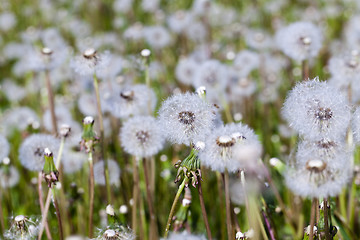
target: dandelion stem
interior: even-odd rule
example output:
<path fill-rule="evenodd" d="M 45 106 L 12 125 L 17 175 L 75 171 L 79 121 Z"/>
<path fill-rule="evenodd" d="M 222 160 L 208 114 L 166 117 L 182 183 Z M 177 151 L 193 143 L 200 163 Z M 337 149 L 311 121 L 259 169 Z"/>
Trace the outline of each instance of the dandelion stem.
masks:
<path fill-rule="evenodd" d="M 307 81 L 309 78 L 309 67 L 308 60 L 303 60 L 302 63 L 302 79 L 303 81 Z"/>
<path fill-rule="evenodd" d="M 210 228 L 208 221 L 206 210 L 203 197 L 202 189 L 201 184 L 201 180 L 199 180 L 198 183 L 198 189 L 200 204 L 202 213 L 204 220 L 205 225 L 208 237 L 208 240 L 212 240 L 212 238 Z"/>
<path fill-rule="evenodd" d="M 41 239 L 45 225 L 48 211 L 49 211 L 49 208 L 52 195 L 52 191 L 49 189 L 45 204 L 43 213 L 42 214 L 42 220 L 40 226 L 38 237 L 38 240 L 42 240 Z M 56 168 L 58 169 L 60 165 L 63 151 L 65 140 L 64 136 L 61 140 L 56 163 Z"/>
<path fill-rule="evenodd" d="M 185 176 L 183 181 L 179 187 L 176 195 L 171 208 L 167 222 L 165 230 L 164 238 L 167 238 L 168 236 L 171 225 L 171 223 L 173 216 L 174 215 L 176 206 L 182 192 L 188 180 L 189 179 Z"/>
<path fill-rule="evenodd" d="M 232 234 L 232 230 L 231 213 L 230 200 L 229 183 L 229 174 L 227 169 L 226 168 L 224 174 L 225 192 L 225 198 L 226 210 L 226 214 L 227 230 L 228 240 L 232 240 L 233 239 Z"/>
<path fill-rule="evenodd" d="M 317 203 L 316 205 L 316 201 L 315 197 L 312 201 L 312 204 L 310 218 L 310 229 L 309 240 L 313 240 L 314 236 L 314 227 L 315 221 L 316 207 Z"/>
<path fill-rule="evenodd" d="M 63 234 L 63 230 L 61 216 L 58 204 L 55 193 L 54 189 L 52 189 L 53 193 L 53 202 L 56 212 L 56 216 L 58 221 L 60 237 L 60 240 L 63 240 L 64 238 Z"/>
<path fill-rule="evenodd" d="M 93 234 L 93 220 L 94 202 L 94 175 L 93 162 L 93 158 L 92 153 L 90 150 L 88 157 L 89 164 L 90 178 L 90 197 L 89 216 L 89 237 L 92 238 Z"/>
<path fill-rule="evenodd" d="M 151 191 L 150 186 L 150 182 L 148 169 L 147 165 L 146 160 L 147 159 L 143 158 L 143 166 L 145 178 L 146 191 L 148 208 L 149 208 L 150 218 L 150 226 L 149 239 L 158 239 L 158 231 L 156 217 L 154 208 L 153 203 Z"/>
<path fill-rule="evenodd" d="M 0 186 L 0 234 L 2 235 L 4 233 L 5 229 L 5 224 L 3 212 L 2 201 L 2 194 L 1 190 L 2 190 Z"/>
<path fill-rule="evenodd" d="M 219 201 L 220 207 L 219 206 L 220 212 L 220 219 L 225 219 L 224 213 L 223 208 L 224 210 L 223 193 L 223 180 L 221 175 L 220 172 L 217 171 L 216 173 L 217 179 L 217 184 L 219 197 Z M 224 240 L 226 236 L 226 230 L 224 226 L 224 224 L 220 224 L 221 226 L 221 239 Z"/>
<path fill-rule="evenodd" d="M 98 116 L 100 131 L 101 152 L 101 156 L 104 161 L 104 169 L 105 181 L 107 196 L 107 200 L 108 204 L 111 204 L 111 191 L 109 181 L 109 177 L 108 162 L 106 156 L 105 142 L 104 131 L 104 126 L 103 121 L 101 104 L 100 97 L 98 82 L 98 78 L 97 78 L 96 74 L 94 74 L 93 79 L 93 83 L 95 91 L 96 97 L 97 108 Z"/>
<path fill-rule="evenodd" d="M 38 190 L 39 200 L 40 208 L 42 215 L 44 212 L 44 206 L 42 190 L 42 185 L 41 187 L 42 179 L 42 174 L 43 173 L 39 172 L 38 177 Z M 45 229 L 47 237 L 50 240 L 52 239 L 48 224 L 47 220 L 46 222 L 45 220 Z M 2 217 L 2 214 L 1 215 Z"/>
<path fill-rule="evenodd" d="M 133 198 L 132 211 L 132 228 L 135 233 L 137 232 L 137 211 L 138 201 L 139 189 L 139 185 L 138 168 L 136 159 L 134 157 L 133 162 L 133 195 L 132 200 Z"/>
<path fill-rule="evenodd" d="M 326 198 L 325 197 L 323 201 L 324 215 L 324 222 L 325 238 L 327 240 L 331 240 L 329 227 L 329 223 L 328 218 L 329 218 L 328 211 L 328 203 Z"/>
<path fill-rule="evenodd" d="M 54 96 L 51 85 L 50 76 L 48 69 L 47 71 L 46 69 L 45 73 L 46 85 L 48 93 L 48 98 L 50 110 L 51 116 L 52 125 L 53 129 L 53 134 L 56 135 L 57 135 L 57 121 L 55 113 Z"/>

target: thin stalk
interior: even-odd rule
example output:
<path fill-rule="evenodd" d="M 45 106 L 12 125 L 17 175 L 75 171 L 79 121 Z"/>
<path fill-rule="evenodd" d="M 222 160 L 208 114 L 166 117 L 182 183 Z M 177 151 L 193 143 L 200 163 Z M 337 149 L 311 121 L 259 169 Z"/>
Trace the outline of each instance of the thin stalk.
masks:
<path fill-rule="evenodd" d="M 328 219 L 329 217 L 328 213 L 327 200 L 325 197 L 323 203 L 324 211 L 324 221 L 325 239 L 327 240 L 331 240 L 329 227 L 329 223 Z"/>
<path fill-rule="evenodd" d="M 137 212 L 139 193 L 139 181 L 137 161 L 134 157 L 133 160 L 133 195 L 132 200 L 133 198 L 132 211 L 132 228 L 135 233 L 137 232 Z"/>
<path fill-rule="evenodd" d="M 49 189 L 45 204 L 43 213 L 42 214 L 42 220 L 40 226 L 38 237 L 38 240 L 42 240 L 41 239 L 45 225 L 48 211 L 49 211 L 49 208 L 52 195 L 52 191 Z M 56 166 L 57 170 L 60 165 L 63 151 L 65 140 L 64 136 L 61 140 L 56 163 Z"/>
<path fill-rule="evenodd" d="M 54 190 L 55 189 L 52 189 L 53 193 L 53 202 L 56 212 L 57 219 L 58 221 L 60 237 L 60 240 L 63 240 L 64 239 L 62 223 L 61 216 L 58 204 Z"/>
<path fill-rule="evenodd" d="M 139 194 L 140 214 L 139 228 L 140 230 L 139 240 L 148 240 L 146 233 L 147 231 L 147 226 L 145 216 L 145 210 L 143 198 L 142 199 L 140 188 L 139 189 Z"/>
<path fill-rule="evenodd" d="M 303 60 L 302 63 L 302 79 L 303 81 L 307 81 L 309 77 L 309 67 L 308 60 Z"/>
<path fill-rule="evenodd" d="M 316 207 L 316 199 L 313 199 L 312 202 L 311 212 L 310 219 L 310 229 L 309 240 L 313 240 L 314 238 L 314 230 L 313 232 L 314 228 L 315 221 Z"/>
<path fill-rule="evenodd" d="M 111 191 L 109 181 L 109 177 L 108 162 L 106 156 L 105 142 L 104 131 L 104 127 L 102 113 L 101 103 L 97 76 L 94 73 L 93 79 L 93 83 L 95 91 L 96 97 L 97 108 L 98 116 L 100 131 L 101 152 L 101 156 L 104 161 L 104 169 L 105 181 L 107 196 L 107 200 L 108 204 L 111 204 Z"/>
<path fill-rule="evenodd" d="M 224 174 L 225 191 L 225 195 L 226 211 L 226 216 L 227 230 L 228 240 L 232 240 L 233 239 L 232 234 L 233 236 L 232 231 L 231 212 L 230 201 L 229 182 L 229 174 L 226 168 Z"/>
<path fill-rule="evenodd" d="M 316 225 L 318 226 L 320 219 L 320 212 L 319 203 L 319 199 L 316 198 Z"/>
<path fill-rule="evenodd" d="M 150 224 L 149 239 L 158 239 L 158 230 L 157 223 L 153 202 L 150 186 L 150 182 L 148 169 L 146 160 L 147 159 L 143 158 L 143 166 L 145 178 L 146 192 L 147 198 L 146 198 L 150 216 Z"/>
<path fill-rule="evenodd" d="M 44 206 L 42 190 L 42 184 L 41 186 L 42 180 L 42 174 L 43 173 L 39 172 L 38 177 L 38 192 L 40 208 L 42 215 L 44 211 Z M 50 240 L 52 239 L 48 224 L 47 220 L 46 222 L 45 220 L 45 229 L 47 237 Z"/>
<path fill-rule="evenodd" d="M 3 208 L 2 203 L 2 199 L 1 188 L 0 191 L 0 228 L 1 226 L 0 231 L 1 236 L 3 234 L 5 230 L 5 226 L 4 215 L 2 210 Z"/>
<path fill-rule="evenodd" d="M 176 195 L 171 208 L 167 222 L 165 230 L 164 238 L 167 238 L 168 236 L 171 225 L 171 222 L 173 217 L 175 213 L 175 209 L 178 201 L 183 190 L 187 181 L 188 181 L 187 177 L 184 177 L 184 179 L 179 187 Z"/>
<path fill-rule="evenodd" d="M 201 185 L 201 181 L 202 180 L 198 181 L 198 189 L 199 197 L 201 208 L 202 214 L 203 216 L 206 229 L 208 238 L 208 240 L 212 240 L 211 232 L 210 229 L 207 216 L 205 205 L 203 197 L 202 189 Z"/>
<path fill-rule="evenodd" d="M 354 223 L 355 212 L 355 208 L 356 204 L 355 205 L 356 199 L 356 185 L 354 181 L 353 180 L 351 189 L 350 191 L 350 195 L 348 201 L 348 223 L 350 227 L 352 227 Z"/>
<path fill-rule="evenodd" d="M 57 121 L 55 113 L 54 95 L 52 90 L 50 78 L 49 72 L 47 69 L 45 72 L 46 85 L 48 94 L 49 107 L 50 107 L 51 118 L 53 130 L 53 134 L 56 135 L 57 135 Z"/>
<path fill-rule="evenodd" d="M 224 213 L 223 208 L 224 210 L 223 193 L 223 180 L 221 175 L 220 172 L 217 171 L 216 173 L 217 181 L 218 193 L 220 197 L 219 196 L 219 200 L 220 208 L 219 206 L 220 212 L 220 219 L 225 219 Z M 221 228 L 221 239 L 224 240 L 226 236 L 226 230 L 224 224 L 220 224 Z"/>
<path fill-rule="evenodd" d="M 262 211 L 263 218 L 268 231 L 270 235 L 270 239 L 273 240 L 275 240 L 275 238 L 272 227 L 271 226 L 270 222 L 266 215 L 265 211 Z"/>
<path fill-rule="evenodd" d="M 232 211 L 232 221 L 234 222 L 235 226 L 236 233 L 237 232 L 241 232 L 241 230 L 239 222 L 237 217 L 234 211 Z M 231 205 L 231 209 L 234 209 L 233 205 L 231 203 L 230 207 Z"/>
<path fill-rule="evenodd" d="M 93 162 L 93 158 L 91 150 L 88 155 L 89 166 L 90 176 L 89 185 L 90 183 L 90 197 L 89 216 L 89 237 L 92 238 L 93 236 L 93 220 L 94 202 L 94 175 Z"/>
<path fill-rule="evenodd" d="M 262 220 L 258 211 L 255 211 L 256 218 L 258 222 L 259 228 L 260 226 L 260 231 L 264 240 L 268 240 L 268 235 L 267 237 L 266 231 L 263 224 Z"/>

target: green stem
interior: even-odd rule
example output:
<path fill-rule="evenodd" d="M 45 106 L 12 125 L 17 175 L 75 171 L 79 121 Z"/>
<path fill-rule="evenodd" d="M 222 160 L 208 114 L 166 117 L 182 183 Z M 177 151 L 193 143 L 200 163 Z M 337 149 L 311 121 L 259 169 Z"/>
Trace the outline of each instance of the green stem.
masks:
<path fill-rule="evenodd" d="M 106 156 L 105 142 L 104 131 L 104 127 L 102 113 L 101 102 L 99 90 L 98 82 L 99 81 L 95 73 L 93 77 L 93 81 L 96 97 L 97 109 L 98 115 L 100 132 L 101 152 L 102 159 L 104 160 L 104 169 L 105 181 L 107 196 L 107 200 L 108 204 L 111 204 L 111 191 L 109 181 L 109 177 L 108 162 Z"/>
<path fill-rule="evenodd" d="M 55 112 L 54 95 L 52 90 L 50 78 L 49 71 L 47 70 L 45 71 L 46 85 L 48 93 L 49 109 L 50 107 L 51 118 L 53 130 L 53 134 L 56 135 L 57 135 L 57 129 L 58 131 L 57 125 L 57 121 Z"/>
<path fill-rule="evenodd" d="M 227 230 L 228 240 L 232 240 L 233 239 L 232 235 L 232 230 L 231 213 L 230 200 L 229 183 L 229 174 L 227 169 L 226 168 L 224 174 L 225 192 L 225 196 L 226 212 L 226 216 Z"/>
<path fill-rule="evenodd" d="M 171 225 L 171 223 L 174 213 L 175 215 L 175 210 L 177 203 L 184 188 L 186 183 L 187 183 L 188 179 L 185 175 L 184 179 L 179 187 L 176 195 L 171 208 L 167 222 L 165 230 L 164 238 L 167 238 L 168 236 Z"/>
<path fill-rule="evenodd" d="M 58 220 L 59 230 L 60 240 L 63 240 L 64 239 L 62 223 L 61 216 L 58 203 L 56 198 L 55 191 L 56 190 L 52 189 L 53 193 L 53 203 L 55 208 L 57 220 Z"/>
<path fill-rule="evenodd" d="M 149 239 L 158 239 L 158 231 L 156 217 L 154 208 L 153 203 L 153 198 L 151 192 L 150 185 L 149 174 L 147 165 L 146 160 L 147 159 L 143 158 L 143 166 L 145 178 L 145 184 L 147 199 L 147 204 L 149 209 L 150 219 L 150 228 Z"/>
<path fill-rule="evenodd" d="M 89 237 L 92 238 L 93 236 L 93 220 L 94 202 L 94 175 L 93 162 L 93 158 L 91 150 L 88 155 L 89 166 L 90 176 L 90 197 L 89 216 Z"/>
<path fill-rule="evenodd" d="M 134 157 L 133 160 L 133 195 L 132 200 L 133 198 L 132 211 L 132 228 L 135 233 L 137 232 L 137 210 L 138 204 L 139 186 L 139 181 L 138 170 L 137 161 Z"/>
<path fill-rule="evenodd" d="M 49 189 L 45 204 L 44 209 L 42 216 L 42 220 L 40 226 L 38 237 L 38 240 L 42 240 L 41 239 L 44 229 L 47 217 L 47 212 L 48 214 L 51 199 L 52 191 Z M 62 156 L 65 140 L 65 139 L 66 138 L 62 137 L 58 153 L 56 164 L 56 166 L 57 170 L 60 165 Z"/>

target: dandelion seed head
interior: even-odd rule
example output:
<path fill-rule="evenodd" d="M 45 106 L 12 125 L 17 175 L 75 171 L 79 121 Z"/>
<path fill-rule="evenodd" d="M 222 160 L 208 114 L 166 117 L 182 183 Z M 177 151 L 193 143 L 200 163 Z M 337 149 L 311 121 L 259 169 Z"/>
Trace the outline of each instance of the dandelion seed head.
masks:
<path fill-rule="evenodd" d="M 288 56 L 293 59 L 298 61 L 302 61 L 316 56 L 320 50 L 322 46 L 322 34 L 319 28 L 313 24 L 309 22 L 295 22 L 286 27 L 279 30 L 276 34 L 276 41 L 279 48 Z"/>
<path fill-rule="evenodd" d="M 182 83 L 186 85 L 190 85 L 193 83 L 195 74 L 199 66 L 199 63 L 192 58 L 181 58 L 178 62 L 175 71 L 175 75 L 177 79 L 178 80 Z"/>
<path fill-rule="evenodd" d="M 206 135 L 208 135 L 213 127 L 214 121 L 216 116 L 213 107 L 200 98 L 198 95 L 190 93 L 183 94 L 176 94 L 164 101 L 159 111 L 159 120 L 165 137 L 174 143 L 189 145 L 191 143 L 195 143 L 198 141 L 203 141 Z"/>
<path fill-rule="evenodd" d="M 19 158 L 22 165 L 29 170 L 34 171 L 40 171 L 43 169 L 45 161 L 44 158 L 44 148 L 49 148 L 53 152 L 54 158 L 54 162 L 56 158 L 59 145 L 59 140 L 54 137 L 50 135 L 44 134 L 32 134 L 24 140 L 19 149 Z"/>
<path fill-rule="evenodd" d="M 283 107 L 282 112 L 283 116 L 294 130 L 308 139 L 318 141 L 322 139 L 328 139 L 339 140 L 344 138 L 351 116 L 347 100 L 339 91 L 332 87 L 326 82 L 320 82 L 317 77 L 314 80 L 303 82 L 296 85 L 289 93 Z"/>
<path fill-rule="evenodd" d="M 230 172 L 235 172 L 241 168 L 245 166 L 244 162 L 237 159 L 234 150 L 238 147 L 243 148 L 247 146 L 256 145 L 260 145 L 259 141 L 253 131 L 245 125 L 239 123 L 237 124 L 233 123 L 220 127 L 216 128 L 205 140 L 205 149 L 199 153 L 200 160 L 203 165 L 208 167 L 215 171 L 224 172 L 225 168 Z"/>
<path fill-rule="evenodd" d="M 126 152 L 140 158 L 149 157 L 154 155 L 158 153 L 163 147 L 165 139 L 163 135 L 162 136 L 161 126 L 158 121 L 154 118 L 150 116 L 139 116 L 132 118 L 128 119 L 124 124 L 120 132 L 120 137 L 121 143 Z"/>
<path fill-rule="evenodd" d="M 3 133 L 7 136 L 11 134 L 15 128 L 21 131 L 25 130 L 27 127 L 40 122 L 38 117 L 35 112 L 31 109 L 27 107 L 18 107 L 20 108 L 15 108 L 5 113 L 2 119 L 2 129 Z"/>
<path fill-rule="evenodd" d="M 11 188 L 15 186 L 19 183 L 20 177 L 18 170 L 13 166 L 11 166 L 7 168 L 0 168 L 0 184 L 3 189 Z"/>
<path fill-rule="evenodd" d="M 109 52 L 105 52 L 102 54 L 98 53 L 95 49 L 91 48 L 85 50 L 81 56 L 77 56 L 70 61 L 70 66 L 74 71 L 76 73 L 82 76 L 86 76 L 90 77 L 106 67 L 106 66 L 110 64 L 110 54 Z"/>
<path fill-rule="evenodd" d="M 120 90 L 114 92 L 111 97 L 107 100 L 112 105 L 111 112 L 114 116 L 122 119 L 127 118 L 131 116 L 146 115 L 150 115 L 154 111 L 156 103 L 156 96 L 153 90 L 142 84 L 137 84 L 139 85 L 127 86 Z"/>

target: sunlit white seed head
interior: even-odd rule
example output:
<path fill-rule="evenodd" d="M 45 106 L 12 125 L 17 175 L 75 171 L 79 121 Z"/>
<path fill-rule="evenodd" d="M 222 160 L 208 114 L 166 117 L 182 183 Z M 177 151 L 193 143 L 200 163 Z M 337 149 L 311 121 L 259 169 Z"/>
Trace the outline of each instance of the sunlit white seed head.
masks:
<path fill-rule="evenodd" d="M 164 101 L 159 111 L 159 119 L 163 132 L 164 136 L 174 143 L 190 145 L 190 143 L 195 143 L 198 141 L 204 141 L 205 137 L 211 132 L 216 115 L 212 106 L 200 98 L 196 94 L 188 93 L 183 94 L 176 94 Z"/>
<path fill-rule="evenodd" d="M 145 57 L 149 57 L 151 55 L 151 51 L 148 49 L 143 49 L 141 52 L 141 56 Z"/>
<path fill-rule="evenodd" d="M 163 147 L 165 139 L 162 132 L 162 127 L 156 119 L 152 117 L 148 116 L 140 116 L 131 118 L 126 121 L 121 129 L 119 136 L 123 147 L 126 152 L 140 158 L 146 157 L 150 157 L 158 153 Z"/>
<path fill-rule="evenodd" d="M 115 214 L 115 212 L 113 206 L 109 204 L 110 205 L 107 205 L 106 209 L 106 213 L 111 216 L 114 216 Z"/>

